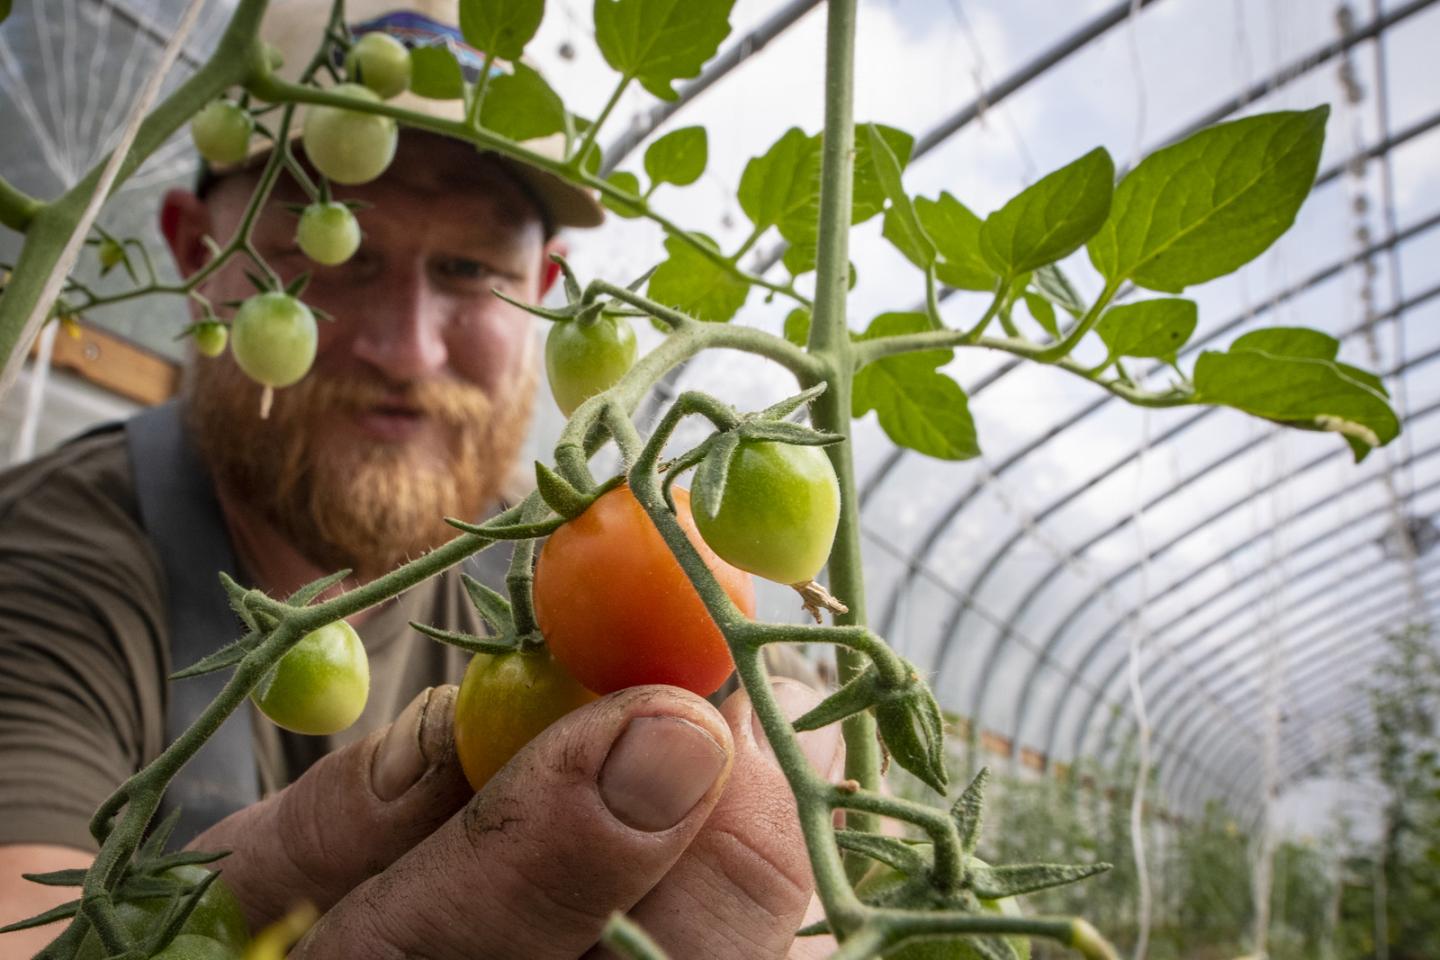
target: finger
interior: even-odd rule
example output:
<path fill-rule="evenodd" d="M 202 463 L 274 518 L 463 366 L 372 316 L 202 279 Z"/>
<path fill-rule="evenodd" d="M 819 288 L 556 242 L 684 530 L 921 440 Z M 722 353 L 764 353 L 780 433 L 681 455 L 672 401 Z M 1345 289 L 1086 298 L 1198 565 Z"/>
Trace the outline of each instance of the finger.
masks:
<path fill-rule="evenodd" d="M 521 751 L 461 812 L 382 874 L 360 886 L 323 917 L 292 956 L 306 960 L 366 960 L 410 955 L 439 960 L 480 957 L 573 960 L 594 944 L 611 912 L 630 909 L 674 865 L 718 801 L 731 768 L 732 738 L 724 719 L 703 700 L 675 687 L 641 687 L 617 693 L 570 713 Z"/>
<path fill-rule="evenodd" d="M 245 908 L 252 930 L 274 921 L 299 901 L 308 900 L 324 911 L 361 882 L 380 871 L 444 823 L 473 795 L 456 758 L 453 742 L 453 716 L 456 687 L 449 685 L 422 691 L 389 726 L 323 758 L 287 788 L 222 820 L 190 843 L 192 849 L 233 851 L 217 865 Z"/>
<path fill-rule="evenodd" d="M 812 900 L 813 881 L 794 797 L 755 717 L 748 695 L 740 690 L 726 701 L 721 710 L 731 729 L 735 744 L 735 768 L 724 795 L 696 838 L 670 872 L 629 914 L 672 956 L 728 960 L 785 957 Z M 800 744 L 816 773 L 828 778 L 843 768 L 844 749 L 838 724 L 800 735 Z M 787 717 L 796 718 L 818 703 L 821 695 L 802 683 L 782 679 L 774 682 L 775 695 Z M 597 948 L 594 958 L 612 956 Z"/>

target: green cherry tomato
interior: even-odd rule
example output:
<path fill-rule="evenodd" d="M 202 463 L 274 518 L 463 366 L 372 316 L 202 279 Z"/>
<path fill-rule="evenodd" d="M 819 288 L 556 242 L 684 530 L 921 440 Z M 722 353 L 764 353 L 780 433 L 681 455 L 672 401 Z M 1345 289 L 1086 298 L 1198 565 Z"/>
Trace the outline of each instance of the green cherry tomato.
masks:
<path fill-rule="evenodd" d="M 302 142 L 306 155 L 319 172 L 334 182 L 353 185 L 369 182 L 382 174 L 393 160 L 398 142 L 398 126 L 393 118 L 364 113 L 333 106 L 311 105 L 306 112 Z M 330 92 L 358 100 L 380 102 L 381 98 L 367 87 L 348 83 L 330 88 Z"/>
<path fill-rule="evenodd" d="M 217 322 L 204 322 L 196 325 L 192 332 L 192 336 L 196 345 L 198 352 L 204 356 L 212 358 L 219 356 L 224 350 L 228 341 L 228 329 L 224 324 Z"/>
<path fill-rule="evenodd" d="M 810 582 L 826 563 L 835 536 L 839 514 L 839 485 L 833 466 L 822 448 L 743 439 L 733 453 L 717 512 L 711 517 L 700 504 L 705 470 L 697 471 L 695 523 L 706 543 L 723 559 L 735 566 L 779 583 L 792 584 Z"/>
<path fill-rule="evenodd" d="M 211 938 L 189 934 L 177 935 L 163 950 L 153 956 L 152 960 L 238 960 L 240 953 Z"/>
<path fill-rule="evenodd" d="M 369 696 L 369 663 L 363 643 L 353 627 L 344 621 L 338 621 L 306 635 L 268 672 L 254 692 L 253 699 L 265 715 L 278 725 L 294 732 L 312 735 L 329 735 L 348 728 L 360 715 Z"/>
<path fill-rule="evenodd" d="M 354 43 L 346 57 L 345 66 L 347 74 L 352 80 L 358 80 L 382 98 L 389 99 L 408 89 L 411 75 L 411 60 L 409 51 L 400 41 L 385 33 L 372 32 L 363 35 Z"/>
<path fill-rule="evenodd" d="M 518 751 L 554 722 L 575 709 L 599 697 L 584 687 L 545 649 L 492 656 L 480 654 L 473 657 L 460 686 L 455 706 L 454 729 L 456 750 L 467 779 L 478 792 Z"/>
<path fill-rule="evenodd" d="M 911 943 L 883 954 L 884 960 L 984 960 L 983 955 L 974 948 L 968 938 L 958 937 L 950 940 L 933 939 Z M 905 876 L 887 865 L 878 863 L 855 886 L 856 894 L 869 903 L 904 883 Z M 1022 917 L 1023 913 L 1015 897 L 999 900 L 980 900 L 981 908 L 987 913 L 1012 917 Z M 1031 952 L 1029 938 L 1010 936 L 1006 938 L 1020 960 L 1030 960 Z M 978 865 L 987 866 L 981 859 L 971 857 L 970 861 Z M 929 844 L 918 844 L 923 847 Z"/>
<path fill-rule="evenodd" d="M 193 956 L 199 958 L 238 956 L 249 941 L 249 932 L 241 905 L 222 877 L 212 882 L 186 921 L 171 948 L 184 939 L 204 940 L 215 946 L 196 944 L 188 946 L 212 952 L 162 952 L 159 956 L 180 958 Z M 117 917 L 131 937 L 138 938 L 155 932 L 165 920 L 173 901 L 168 896 L 121 903 L 116 906 Z M 164 878 L 191 887 L 205 879 L 211 872 L 204 866 L 189 864 L 171 868 L 163 874 Z M 100 960 L 106 953 L 97 935 L 92 931 L 84 940 L 77 954 L 78 960 Z"/>
<path fill-rule="evenodd" d="M 545 350 L 547 375 L 558 406 L 568 416 L 586 400 L 614 385 L 634 364 L 637 349 L 635 333 L 625 317 L 602 316 L 590 325 L 568 320 L 554 323 L 547 337 Z"/>
<path fill-rule="evenodd" d="M 254 129 L 254 121 L 248 112 L 233 102 L 221 99 L 210 102 L 191 120 L 191 134 L 197 149 L 203 158 L 212 165 L 231 165 L 241 163 L 247 158 L 250 139 Z"/>
<path fill-rule="evenodd" d="M 298 299 L 282 292 L 268 292 L 251 297 L 242 304 L 232 322 L 232 352 L 241 369 L 251 378 L 264 385 L 277 388 L 289 386 L 303 378 L 313 364 L 318 344 L 318 328 L 312 312 Z"/>
<path fill-rule="evenodd" d="M 361 232 L 356 218 L 350 208 L 339 202 L 311 203 L 306 207 L 299 220 L 296 238 L 299 248 L 312 260 L 323 265 L 334 266 L 347 261 L 358 249 L 361 239 Z"/>

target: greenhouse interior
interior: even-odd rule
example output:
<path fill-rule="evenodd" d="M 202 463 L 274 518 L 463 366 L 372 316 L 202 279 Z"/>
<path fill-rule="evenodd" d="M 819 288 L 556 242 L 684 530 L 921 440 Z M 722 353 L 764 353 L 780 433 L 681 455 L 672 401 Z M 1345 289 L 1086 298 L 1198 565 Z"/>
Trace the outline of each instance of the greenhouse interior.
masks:
<path fill-rule="evenodd" d="M 529 42 L 467 66 L 472 33 L 412 44 L 419 94 L 419 51 L 438 52 L 482 124 L 484 85 L 542 75 L 581 160 L 594 142 L 588 174 L 642 199 L 644 211 L 606 194 L 604 223 L 560 230 L 567 274 L 550 287 L 523 349 L 544 355 L 548 321 L 576 316 L 602 280 L 613 316 L 630 316 L 640 358 L 655 356 L 686 329 L 627 297 L 637 289 L 699 320 L 722 320 L 801 347 L 834 301 L 853 356 L 884 329 L 935 339 L 926 351 L 868 361 L 840 391 L 846 463 L 864 597 L 842 591 L 826 622 L 865 625 L 931 688 L 943 721 L 943 797 L 880 720 L 885 794 L 943 810 L 987 770 L 987 807 L 974 854 L 989 863 L 1110 864 L 1107 872 L 1018 898 L 1025 917 L 1083 917 L 1123 956 L 1138 958 L 1440 958 L 1440 637 L 1433 632 L 1440 533 L 1440 153 L 1440 4 L 1427 0 L 858 0 L 853 7 L 854 224 L 843 243 L 803 260 L 804 231 L 758 215 L 760 167 L 790 141 L 812 143 L 817 183 L 833 73 L 834 0 L 733 0 L 651 5 L 692 26 L 722 6 L 729 31 L 682 39 L 708 54 L 663 75 L 618 67 L 610 40 L 633 0 L 550 0 L 545 4 L 467 3 L 461 10 L 545 7 Z M 187 123 L 173 124 L 48 262 L 57 273 L 11 330 L 0 292 L 0 330 L 12 346 L 0 403 L 0 450 L 9 471 L 63 453 L 82 432 L 156 408 L 184 392 L 187 365 L 206 376 L 193 324 L 212 304 L 190 293 L 159 224 L 173 197 L 209 174 Z M 1309 195 L 1260 241 L 1266 217 L 1241 211 L 1225 266 L 1177 283 L 1111 276 L 1090 232 L 1039 265 L 1014 265 L 975 284 L 932 224 L 948 210 L 990 230 L 1009 200 L 1106 150 L 1105 208 L 1120 211 L 1129 172 L 1234 121 L 1280 115 L 1323 119 Z M 132 142 L 142 112 L 199 77 L 251 0 L 0 1 L 0 197 L 66 198 Z M 632 435 L 671 430 L 660 470 L 716 447 L 714 416 L 666 417 L 698 391 L 746 414 L 781 404 L 799 389 L 780 345 L 759 350 L 712 335 L 713 349 L 669 361 L 634 405 Z M 1279 327 L 1329 343 L 1316 363 L 1384 409 L 1398 430 L 1349 421 L 1351 407 L 1226 400 L 1204 386 L 1200 368 L 1245 336 Z M 570 420 L 552 393 L 553 373 L 535 377 L 533 412 L 504 487 L 564 511 L 544 488 Z M 1192 319 L 1173 347 L 1121 349 L 1104 324 L 1118 309 L 1182 290 Z M 997 936 L 885 951 L 889 957 L 1063 957 L 1080 947 L 1038 930 L 1022 950 Z M 813 621 L 787 582 L 756 579 L 753 620 L 799 628 Z M 0 262 L 16 299 L 41 230 L 0 215 Z M 799 647 L 827 691 L 857 675 L 823 640 Z M 1 663 L 0 744 L 17 742 L 19 668 Z M 619 434 L 589 464 L 597 481 L 635 465 Z M 650 147 L 700 127 L 698 165 Z M 0 485 L 0 567 L 21 562 L 5 530 L 17 500 Z M 0 645 L 16 643 L 25 606 L 0 599 Z M 239 313 L 214 303 L 240 362 Z M 800 436 L 795 404 L 769 434 Z M 899 237 L 909 226 L 928 250 L 928 268 Z M 670 941 L 668 956 L 730 956 Z M 274 130 L 281 114 L 257 109 L 255 122 Z M 928 831 L 915 817 L 890 834 Z"/>

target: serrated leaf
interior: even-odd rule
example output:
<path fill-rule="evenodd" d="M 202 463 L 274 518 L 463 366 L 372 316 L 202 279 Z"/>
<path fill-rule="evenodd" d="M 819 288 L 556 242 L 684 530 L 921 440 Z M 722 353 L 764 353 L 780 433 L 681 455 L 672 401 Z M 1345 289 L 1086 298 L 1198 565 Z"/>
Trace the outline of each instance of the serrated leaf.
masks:
<path fill-rule="evenodd" d="M 1389 443 L 1399 432 L 1399 421 L 1385 397 L 1370 386 L 1351 377 L 1333 361 L 1304 357 L 1282 356 L 1255 350 L 1232 350 L 1226 353 L 1202 352 L 1194 371 L 1195 401 L 1230 406 L 1258 416 L 1302 427 L 1339 432 L 1352 442 L 1357 463 L 1364 458 L 1371 448 Z"/>
<path fill-rule="evenodd" d="M 984 792 L 989 780 L 989 767 L 982 767 L 950 808 L 950 816 L 955 824 L 962 848 L 966 855 L 970 856 L 975 850 L 983 820 Z"/>
<path fill-rule="evenodd" d="M 512 634 L 500 637 L 482 637 L 462 632 L 444 630 L 415 621 L 410 621 L 410 626 L 418 632 L 432 639 L 472 654 L 500 655 L 516 651 L 518 647 Z"/>
<path fill-rule="evenodd" d="M 983 221 L 949 193 L 942 192 L 936 201 L 919 196 L 913 200 L 915 212 L 921 226 L 935 247 L 938 257 L 935 263 L 937 279 L 948 286 L 964 290 L 994 291 L 998 277 L 980 252 L 980 233 Z M 901 246 L 901 252 L 923 269 L 925 264 Z M 890 230 L 888 214 L 885 229 Z"/>
<path fill-rule="evenodd" d="M 648 295 L 653 299 L 677 309 L 700 320 L 714 322 L 726 322 L 733 318 L 744 304 L 751 290 L 750 285 L 708 258 L 680 237 L 670 236 L 663 243 L 669 256 L 656 270 L 648 283 Z M 714 242 L 702 234 L 701 241 L 714 246 Z"/>
<path fill-rule="evenodd" d="M 734 0 L 596 0 L 594 8 L 595 40 L 608 64 L 623 76 L 637 79 L 651 94 L 671 102 L 679 97 L 672 85 L 674 80 L 698 77 L 704 63 L 714 56 L 720 44 L 730 32 L 729 16 Z"/>
<path fill-rule="evenodd" d="M 986 262 L 997 272 L 1009 279 L 1061 259 L 1075 251 L 1101 228 L 1110 212 L 1114 177 L 1114 164 L 1106 150 L 1099 148 L 1049 174 L 1027 188 L 986 219 L 980 233 L 980 251 Z"/>
<path fill-rule="evenodd" d="M 706 128 L 698 126 L 676 129 L 651 143 L 644 155 L 644 168 L 653 183 L 669 183 L 679 186 L 685 186 L 695 182 L 704 173 L 708 157 L 708 142 Z"/>
<path fill-rule="evenodd" d="M 784 322 L 783 333 L 786 340 L 802 348 L 807 346 L 811 321 L 811 312 L 805 307 L 796 307 L 790 311 Z"/>
<path fill-rule="evenodd" d="M 882 430 L 897 444 L 940 459 L 955 460 L 971 459 L 980 453 L 966 394 L 954 380 L 936 370 L 953 359 L 953 351 L 940 349 L 899 354 L 870 362 L 856 372 L 853 383 L 852 415 L 857 418 L 876 410 Z M 878 315 L 860 340 L 930 330 L 929 318 L 922 313 L 895 313 Z"/>
<path fill-rule="evenodd" d="M 716 436 L 696 471 L 692 492 L 694 510 L 712 519 L 718 515 L 731 462 L 739 447 L 740 436 L 732 432 Z"/>
<path fill-rule="evenodd" d="M 842 850 L 858 853 L 910 876 L 921 874 L 927 867 L 925 858 L 909 843 L 897 838 L 861 831 L 840 829 L 835 832 L 836 843 Z"/>
<path fill-rule="evenodd" d="M 976 895 L 984 899 L 994 900 L 1026 894 L 1040 890 L 1070 884 L 1109 870 L 1111 866 L 1107 863 L 1084 865 L 1038 864 L 982 866 L 972 860 L 969 872 L 969 885 Z"/>
<path fill-rule="evenodd" d="M 503 595 L 467 574 L 461 573 L 462 583 L 472 604 L 485 622 L 496 634 L 503 635 L 514 633 L 512 610 L 508 601 Z"/>
<path fill-rule="evenodd" d="M 480 123 L 485 128 L 516 141 L 531 140 L 563 132 L 565 128 L 565 109 L 561 98 L 537 71 L 522 63 L 515 63 L 512 73 L 495 76 L 489 83 L 480 113 Z"/>
<path fill-rule="evenodd" d="M 1049 300 L 1038 294 L 1027 292 L 1023 294 L 1024 302 L 1029 313 L 1044 330 L 1054 338 L 1059 339 L 1060 333 L 1054 307 Z"/>
<path fill-rule="evenodd" d="M 801 732 L 822 728 L 869 708 L 878 702 L 880 695 L 877 671 L 872 664 L 843 686 L 793 722 L 794 730 Z"/>
<path fill-rule="evenodd" d="M 642 191 L 638 175 L 627 171 L 614 171 L 606 178 L 607 182 L 619 189 L 638 197 Z M 600 194 L 601 203 L 609 210 L 626 219 L 633 219 L 642 215 L 640 209 L 636 206 L 614 198 L 604 193 Z"/>
<path fill-rule="evenodd" d="M 460 0 L 459 26 L 467 44 L 482 52 L 504 60 L 517 61 L 522 57 L 525 47 L 534 36 L 543 18 L 545 0 Z"/>
<path fill-rule="evenodd" d="M 1162 358 L 1174 363 L 1178 353 L 1194 332 L 1198 318 L 1198 308 L 1192 300 L 1179 298 L 1162 298 L 1115 306 L 1106 311 L 1097 324 L 1095 330 L 1105 344 L 1111 358 L 1126 356 L 1144 358 Z"/>
<path fill-rule="evenodd" d="M 411 92 L 430 99 L 445 100 L 461 99 L 464 95 L 465 84 L 462 70 L 452 51 L 443 44 L 428 46 L 418 46 L 411 48 Z"/>
<path fill-rule="evenodd" d="M 890 206 L 886 213 L 882 234 L 923 268 L 929 268 L 935 261 L 936 251 L 933 243 L 921 226 L 909 196 L 905 193 L 899 163 L 874 124 L 867 124 L 862 128 L 869 147 L 869 158 L 872 170 Z"/>
<path fill-rule="evenodd" d="M 1312 185 L 1319 161 L 1328 109 L 1327 105 L 1309 111 L 1262 114 L 1210 127 L 1148 156 L 1123 179 L 1116 191 L 1112 215 L 1088 246 L 1092 263 L 1113 284 L 1128 278 L 1145 288 L 1174 293 L 1230 272 L 1258 256 L 1289 228 Z"/>

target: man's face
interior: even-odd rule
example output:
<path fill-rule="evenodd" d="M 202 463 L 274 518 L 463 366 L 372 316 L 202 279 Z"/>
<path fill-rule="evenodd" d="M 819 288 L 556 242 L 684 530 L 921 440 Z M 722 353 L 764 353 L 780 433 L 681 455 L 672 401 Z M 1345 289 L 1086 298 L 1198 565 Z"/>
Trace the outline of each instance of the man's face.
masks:
<path fill-rule="evenodd" d="M 530 316 L 493 295 L 497 289 L 521 301 L 536 301 L 552 276 L 538 211 L 507 170 L 462 143 L 406 132 L 389 173 L 371 184 L 336 190 L 336 198 L 370 204 L 356 213 L 365 238 L 352 260 L 333 268 L 313 264 L 294 242 L 296 217 L 284 207 L 306 199 L 288 177 L 282 178 L 252 235 L 257 250 L 286 281 L 308 270 L 312 277 L 301 298 L 334 317 L 319 322 L 319 347 L 313 371 L 301 384 L 278 392 L 269 420 L 258 417 L 260 388 L 241 373 L 228 355 L 217 361 L 197 360 L 186 383 L 192 423 L 207 460 L 228 492 L 257 509 L 312 561 L 325 568 L 349 566 L 367 580 L 453 536 L 443 516 L 477 517 L 503 486 L 527 428 L 537 364 Z M 224 178 L 201 205 L 170 198 L 166 230 L 187 273 L 198 265 L 183 217 L 209 218 L 205 231 L 223 243 L 238 225 L 255 180 L 252 174 Z M 246 298 L 255 292 L 243 273 L 254 266 L 237 256 L 202 289 L 213 303 Z"/>

